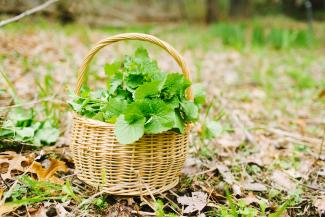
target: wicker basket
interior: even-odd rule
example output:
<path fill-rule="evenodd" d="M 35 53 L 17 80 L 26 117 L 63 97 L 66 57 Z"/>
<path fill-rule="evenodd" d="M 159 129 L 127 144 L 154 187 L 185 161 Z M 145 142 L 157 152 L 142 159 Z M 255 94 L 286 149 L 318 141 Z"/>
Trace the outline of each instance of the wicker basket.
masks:
<path fill-rule="evenodd" d="M 73 112 L 73 120 L 71 140 L 71 149 L 76 168 L 77 176 L 89 185 L 100 188 L 107 193 L 118 195 L 141 195 L 156 194 L 168 190 L 177 185 L 179 179 L 179 175 L 187 155 L 188 128 L 184 134 L 180 134 L 170 131 L 164 133 L 152 135 L 145 135 L 139 140 L 133 144 L 125 145 L 119 144 L 114 133 L 114 124 L 105 123 L 87 118 Z M 172 56 L 179 66 L 187 79 L 189 79 L 189 72 L 182 58 L 175 49 L 165 42 L 151 35 L 135 33 L 126 33 L 113 36 L 100 41 L 96 45 L 88 54 L 84 60 L 79 70 L 77 83 L 75 93 L 78 94 L 83 83 L 87 67 L 94 55 L 101 49 L 106 46 L 119 41 L 128 40 L 136 40 L 147 41 L 157 45 L 165 50 Z M 187 97 L 191 99 L 191 90 L 187 89 Z"/>

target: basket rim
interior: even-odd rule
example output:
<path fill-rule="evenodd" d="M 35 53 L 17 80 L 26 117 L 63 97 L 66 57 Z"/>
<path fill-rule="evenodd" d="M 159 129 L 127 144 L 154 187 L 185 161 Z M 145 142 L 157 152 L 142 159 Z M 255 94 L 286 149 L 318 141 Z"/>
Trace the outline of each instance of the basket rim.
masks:
<path fill-rule="evenodd" d="M 73 117 L 73 119 L 79 119 L 79 121 L 81 121 L 86 124 L 90 127 L 101 127 L 106 128 L 115 129 L 115 124 L 105 122 L 97 120 L 83 116 L 74 111 L 72 111 Z M 174 131 L 170 130 L 157 134 L 143 134 L 146 135 L 158 135 L 164 133 L 170 132 L 174 132 L 181 135 L 188 133 L 193 127 L 193 123 L 185 123 L 185 129 L 184 133 L 178 133 Z"/>

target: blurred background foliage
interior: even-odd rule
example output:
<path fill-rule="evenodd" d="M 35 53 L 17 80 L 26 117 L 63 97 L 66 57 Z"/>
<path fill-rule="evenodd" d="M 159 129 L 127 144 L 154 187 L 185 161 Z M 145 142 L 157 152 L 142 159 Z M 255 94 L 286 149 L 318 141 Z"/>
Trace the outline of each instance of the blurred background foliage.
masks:
<path fill-rule="evenodd" d="M 71 0 L 69 1 L 60 1 L 53 6 L 46 9 L 42 13 L 51 17 L 59 18 L 64 23 L 74 21 L 96 25 L 107 25 L 107 23 L 118 25 L 128 24 L 136 22 L 167 22 L 176 21 L 205 22 L 209 23 L 223 20 L 247 18 L 262 15 L 276 15 L 281 14 L 292 17 L 296 19 L 307 19 L 308 8 L 312 8 L 314 19 L 325 19 L 325 0 L 230 0 L 137 0 L 98 0 L 94 1 L 82 0 Z M 0 13 L 10 15 L 17 14 L 45 2 L 44 0 L 0 0 Z"/>

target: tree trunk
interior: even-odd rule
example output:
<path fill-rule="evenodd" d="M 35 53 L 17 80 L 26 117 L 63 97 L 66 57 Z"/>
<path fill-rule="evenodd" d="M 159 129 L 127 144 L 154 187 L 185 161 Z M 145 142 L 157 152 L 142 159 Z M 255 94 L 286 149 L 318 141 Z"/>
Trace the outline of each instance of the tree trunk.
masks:
<path fill-rule="evenodd" d="M 217 14 L 218 16 L 217 9 L 217 0 L 206 0 L 206 21 L 208 24 L 217 21 Z"/>
<path fill-rule="evenodd" d="M 231 0 L 230 3 L 230 16 L 233 17 L 238 17 L 247 16 L 249 13 L 250 5 L 250 1 L 248 0 Z"/>

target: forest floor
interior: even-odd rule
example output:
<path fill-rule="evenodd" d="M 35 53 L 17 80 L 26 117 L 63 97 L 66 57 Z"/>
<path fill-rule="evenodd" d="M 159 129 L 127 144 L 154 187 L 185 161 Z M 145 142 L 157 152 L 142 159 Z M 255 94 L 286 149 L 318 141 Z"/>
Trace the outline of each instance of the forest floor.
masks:
<path fill-rule="evenodd" d="M 33 108 L 38 119 L 53 118 L 60 128 L 60 138 L 55 145 L 31 149 L 29 145 L 20 146 L 16 152 L 7 152 L 12 147 L 1 145 L 2 151 L 0 161 L 0 170 L 8 179 L 0 181 L 1 214 L 9 216 L 203 216 L 320 216 L 325 213 L 325 162 L 324 141 L 325 63 L 324 44 L 319 42 L 307 47 L 292 46 L 281 42 L 277 48 L 267 45 L 253 46 L 236 38 L 229 41 L 219 39 L 214 26 L 179 24 L 151 25 L 128 27 L 103 27 L 93 28 L 75 24 L 64 25 L 39 19 L 31 20 L 27 19 L 0 29 L 0 51 L 1 71 L 5 72 L 15 87 L 11 89 L 20 99 L 20 105 Z M 74 166 L 69 149 L 69 128 L 71 117 L 66 102 L 69 91 L 73 91 L 78 67 L 89 49 L 99 40 L 105 37 L 121 32 L 142 32 L 155 35 L 173 45 L 184 57 L 189 66 L 193 83 L 202 83 L 206 90 L 207 102 L 199 122 L 191 132 L 189 154 L 178 185 L 171 190 L 154 196 L 134 197 L 115 196 L 104 194 L 80 181 L 74 173 Z M 116 44 L 100 52 L 90 68 L 89 85 L 104 85 L 102 65 L 124 54 L 130 54 L 135 46 L 145 46 L 163 69 L 180 71 L 169 56 L 157 48 L 146 43 L 129 42 Z M 35 172 L 39 180 L 48 181 L 60 179 L 62 185 L 28 179 L 33 175 L 26 173 L 22 177 L 20 172 L 29 166 L 20 164 L 24 161 L 34 161 L 47 168 Z M 278 18 L 279 23 L 269 18 L 258 22 L 263 25 L 284 28 L 305 28 L 303 23 Z M 317 38 L 324 38 L 325 23 L 318 23 L 313 27 Z M 2 96 L 10 94 L 8 83 L 0 79 Z M 8 111 L 19 105 L 6 105 L 3 96 L 0 109 Z"/>

